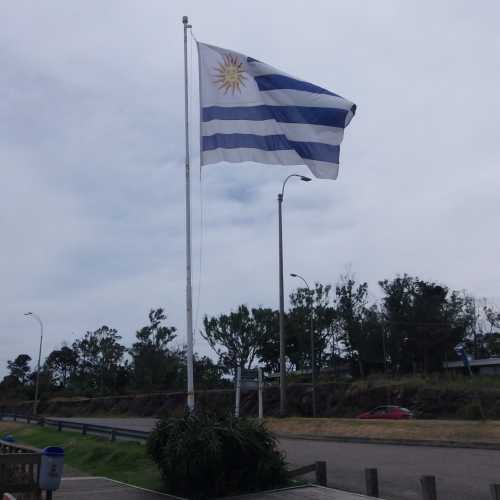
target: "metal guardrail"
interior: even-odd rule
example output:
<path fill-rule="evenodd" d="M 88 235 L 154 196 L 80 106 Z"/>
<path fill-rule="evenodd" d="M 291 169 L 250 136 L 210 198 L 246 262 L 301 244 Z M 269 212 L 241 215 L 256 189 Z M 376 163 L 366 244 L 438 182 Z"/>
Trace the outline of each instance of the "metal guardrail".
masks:
<path fill-rule="evenodd" d="M 42 426 L 51 426 L 57 428 L 58 432 L 64 429 L 80 430 L 83 435 L 89 434 L 108 435 L 113 442 L 118 438 L 124 438 L 145 441 L 149 438 L 150 433 L 145 431 L 108 426 L 57 419 L 11 414 L 0 414 L 0 420 L 6 419 L 7 420 L 25 422 L 29 424 L 34 424 Z"/>

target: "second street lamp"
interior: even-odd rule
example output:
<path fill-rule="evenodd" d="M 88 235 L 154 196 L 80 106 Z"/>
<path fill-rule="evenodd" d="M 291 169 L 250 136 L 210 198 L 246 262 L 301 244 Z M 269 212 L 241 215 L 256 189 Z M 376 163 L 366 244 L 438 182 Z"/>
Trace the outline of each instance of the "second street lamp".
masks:
<path fill-rule="evenodd" d="M 34 318 L 38 322 L 40 326 L 40 341 L 38 357 L 37 370 L 35 390 L 35 395 L 33 407 L 33 415 L 35 416 L 37 415 L 39 392 L 40 368 L 43 337 L 43 324 L 39 316 L 32 312 L 27 312 L 24 316 L 29 316 Z"/>
<path fill-rule="evenodd" d="M 281 193 L 278 194 L 279 228 L 279 306 L 279 328 L 280 350 L 280 416 L 283 417 L 286 415 L 286 378 L 285 355 L 285 343 L 284 320 L 284 291 L 283 268 L 283 249 L 282 226 L 282 206 L 285 187 L 288 180 L 293 177 L 297 177 L 301 180 L 305 182 L 311 181 L 311 178 L 298 174 L 291 174 L 285 178 L 282 187 Z"/>
<path fill-rule="evenodd" d="M 295 273 L 291 273 L 290 276 L 302 280 L 308 289 L 310 301 L 310 342 L 311 354 L 310 352 L 311 360 L 311 370 L 312 392 L 312 413 L 313 417 L 316 417 L 316 391 L 315 368 L 315 357 L 314 334 L 314 300 L 312 292 L 310 287 L 308 283 L 302 276 Z"/>

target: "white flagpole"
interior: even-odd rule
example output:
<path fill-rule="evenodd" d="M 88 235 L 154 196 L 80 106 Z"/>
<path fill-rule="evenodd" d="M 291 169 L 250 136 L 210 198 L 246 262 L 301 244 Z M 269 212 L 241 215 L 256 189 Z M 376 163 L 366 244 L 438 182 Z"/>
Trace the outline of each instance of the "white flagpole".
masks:
<path fill-rule="evenodd" d="M 195 407 L 193 367 L 193 330 L 192 307 L 191 261 L 191 202 L 190 197 L 191 193 L 190 174 L 189 133 L 188 111 L 189 113 L 188 100 L 187 36 L 187 30 L 192 27 L 188 22 L 188 16 L 183 16 L 182 20 L 184 27 L 184 68 L 185 90 L 185 144 L 186 148 L 185 155 L 186 183 L 186 303 L 187 357 L 187 404 L 190 411 L 193 411 Z"/>

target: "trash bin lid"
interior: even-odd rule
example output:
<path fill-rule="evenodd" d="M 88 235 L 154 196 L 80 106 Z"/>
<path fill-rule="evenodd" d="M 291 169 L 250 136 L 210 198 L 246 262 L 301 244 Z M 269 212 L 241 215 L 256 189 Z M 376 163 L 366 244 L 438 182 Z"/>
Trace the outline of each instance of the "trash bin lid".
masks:
<path fill-rule="evenodd" d="M 45 456 L 49 456 L 56 457 L 64 456 L 64 449 L 60 447 L 47 447 L 43 449 L 43 455 Z"/>
<path fill-rule="evenodd" d="M 11 435 L 7 435 L 3 437 L 2 440 L 8 442 L 14 443 L 15 441 L 14 437 Z"/>

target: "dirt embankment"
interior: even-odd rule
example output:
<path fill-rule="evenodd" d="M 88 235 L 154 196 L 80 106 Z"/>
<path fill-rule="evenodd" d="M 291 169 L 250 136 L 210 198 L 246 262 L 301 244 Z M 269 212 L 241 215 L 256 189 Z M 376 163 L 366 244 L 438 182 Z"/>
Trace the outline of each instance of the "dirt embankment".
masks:
<path fill-rule="evenodd" d="M 321 383 L 317 387 L 318 415 L 326 417 L 352 417 L 363 411 L 382 404 L 395 404 L 410 408 L 418 418 L 431 419 L 435 418 L 448 419 L 478 419 L 482 416 L 492 419 L 500 418 L 500 389 L 488 385 L 478 387 L 443 384 L 391 380 L 387 383 L 365 381 L 353 383 Z M 40 401 L 40 412 L 48 416 L 55 415 L 62 417 L 81 416 L 160 416 L 180 415 L 184 412 L 186 397 L 183 392 L 87 398 L 54 398 Z M 290 384 L 287 389 L 287 405 L 290 416 L 310 416 L 312 390 L 309 384 Z M 230 390 L 201 391 L 197 395 L 198 405 L 214 412 L 226 413 L 234 408 L 234 391 Z M 264 395 L 264 411 L 266 416 L 277 416 L 279 409 L 279 388 L 274 386 L 266 388 Z M 256 416 L 258 405 L 256 391 L 242 393 L 241 414 L 247 416 Z M 0 402 L 0 412 L 30 413 L 32 404 L 28 402 Z"/>

